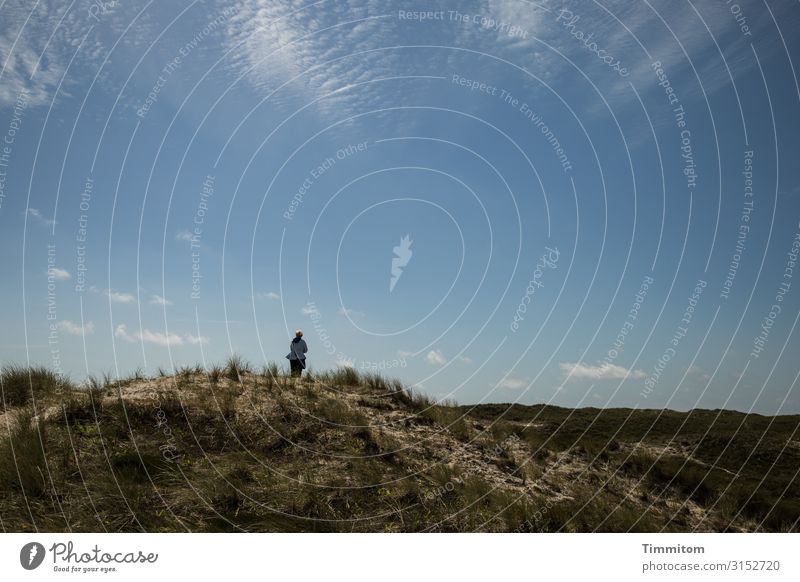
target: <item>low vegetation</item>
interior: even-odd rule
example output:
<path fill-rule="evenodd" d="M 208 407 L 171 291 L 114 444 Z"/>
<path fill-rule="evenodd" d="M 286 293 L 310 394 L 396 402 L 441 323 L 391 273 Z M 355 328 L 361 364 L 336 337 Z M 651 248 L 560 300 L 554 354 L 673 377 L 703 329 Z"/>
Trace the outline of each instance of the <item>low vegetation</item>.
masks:
<path fill-rule="evenodd" d="M 223 365 L 186 367 L 148 377 L 141 370 L 127 378 L 91 378 L 79 386 L 43 368 L 8 366 L 1 371 L 3 404 L 0 428 L 0 523 L 5 531 L 440 531 L 546 532 L 551 531 L 798 531 L 800 488 L 797 482 L 800 455 L 799 416 L 766 417 L 726 411 L 571 410 L 548 406 L 486 405 L 471 407 L 436 401 L 395 381 L 347 367 L 293 379 L 272 363 L 258 370 L 236 355 Z"/>

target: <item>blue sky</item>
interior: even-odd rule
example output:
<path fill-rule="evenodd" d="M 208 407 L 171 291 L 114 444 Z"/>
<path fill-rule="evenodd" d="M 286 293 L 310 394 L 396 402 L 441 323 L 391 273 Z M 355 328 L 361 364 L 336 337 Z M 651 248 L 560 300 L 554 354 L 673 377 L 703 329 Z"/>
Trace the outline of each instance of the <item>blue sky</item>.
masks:
<path fill-rule="evenodd" d="M 223 1 L 28 3 L 9 0 L 0 5 L 0 140 L 0 239 L 2 322 L 0 360 L 53 365 L 79 381 L 88 374 L 218 362 L 236 351 L 257 364 L 283 360 L 295 328 L 304 328 L 312 369 L 344 365 L 381 370 L 438 397 L 465 402 L 547 402 L 558 405 L 737 409 L 771 414 L 800 412 L 797 324 L 800 286 L 792 277 L 800 227 L 798 40 L 800 9 L 796 3 L 724 2 L 533 2 L 506 0 L 455 3 Z"/>

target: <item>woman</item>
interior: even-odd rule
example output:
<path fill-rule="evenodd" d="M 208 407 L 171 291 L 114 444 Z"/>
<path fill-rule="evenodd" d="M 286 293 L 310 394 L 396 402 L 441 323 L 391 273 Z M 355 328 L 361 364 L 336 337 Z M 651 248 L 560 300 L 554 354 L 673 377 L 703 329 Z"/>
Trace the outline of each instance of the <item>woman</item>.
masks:
<path fill-rule="evenodd" d="M 291 374 L 292 377 L 301 377 L 302 371 L 305 367 L 305 354 L 307 351 L 307 347 L 306 343 L 302 338 L 303 334 L 302 330 L 298 329 L 295 337 L 290 344 L 290 351 L 286 358 L 290 360 Z"/>

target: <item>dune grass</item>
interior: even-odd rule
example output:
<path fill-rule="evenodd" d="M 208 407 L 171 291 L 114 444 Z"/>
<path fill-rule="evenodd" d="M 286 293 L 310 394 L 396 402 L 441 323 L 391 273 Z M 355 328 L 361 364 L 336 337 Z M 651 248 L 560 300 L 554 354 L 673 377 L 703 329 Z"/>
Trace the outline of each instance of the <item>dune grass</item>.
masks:
<path fill-rule="evenodd" d="M 796 441 L 799 417 L 743 417 L 740 413 L 701 411 L 687 413 L 588 409 L 572 411 L 553 407 L 489 405 L 467 407 L 436 400 L 393 379 L 345 368 L 305 375 L 299 382 L 272 362 L 256 371 L 245 359 L 234 356 L 223 365 L 184 367 L 148 378 L 140 371 L 123 379 L 91 378 L 79 387 L 45 369 L 5 366 L 2 375 L 7 424 L 0 435 L 0 514 L 8 531 L 442 531 L 685 531 L 693 527 L 694 513 L 708 511 L 708 528 L 796 531 L 800 514 L 800 487 L 795 479 L 800 453 L 790 442 Z M 148 386 L 131 397 L 126 388 Z"/>
<path fill-rule="evenodd" d="M 2 394 L 0 405 L 3 409 L 22 406 L 26 405 L 36 399 L 41 397 L 63 393 L 75 388 L 70 380 L 64 376 L 56 373 L 43 366 L 24 366 L 16 364 L 8 364 L 0 369 L 0 390 Z"/>

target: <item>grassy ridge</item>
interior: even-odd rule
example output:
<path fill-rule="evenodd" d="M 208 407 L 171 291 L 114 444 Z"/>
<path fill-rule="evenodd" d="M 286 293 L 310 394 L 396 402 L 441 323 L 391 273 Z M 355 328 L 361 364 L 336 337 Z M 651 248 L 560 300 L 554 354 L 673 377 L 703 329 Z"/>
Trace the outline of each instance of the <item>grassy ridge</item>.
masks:
<path fill-rule="evenodd" d="M 769 531 L 797 530 L 800 517 L 800 415 L 774 417 L 723 410 L 693 410 L 685 413 L 668 410 L 588 409 L 575 410 L 549 406 L 493 405 L 463 407 L 464 411 L 484 420 L 501 418 L 510 424 L 520 426 L 520 435 L 534 446 L 547 451 L 559 451 L 577 447 L 596 459 L 617 467 L 626 474 L 643 481 L 658 495 L 671 490 L 704 506 L 719 508 L 726 516 L 746 518 L 759 523 Z M 652 446 L 632 453 L 627 449 L 621 450 L 620 443 L 642 443 Z M 537 425 L 537 430 L 523 427 L 533 423 Z"/>
<path fill-rule="evenodd" d="M 91 379 L 79 388 L 41 368 L 5 367 L 2 372 L 3 418 L 0 428 L 0 522 L 4 531 L 700 531 L 797 531 L 800 510 L 798 416 L 766 417 L 727 411 L 572 410 L 546 406 L 494 405 L 461 408 L 452 403 L 437 403 L 395 381 L 345 368 L 294 381 L 273 364 L 257 370 L 237 356 L 222 366 L 184 368 L 149 379 L 139 372 L 126 379 Z"/>

